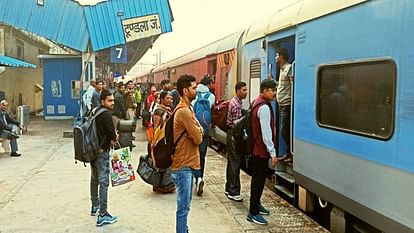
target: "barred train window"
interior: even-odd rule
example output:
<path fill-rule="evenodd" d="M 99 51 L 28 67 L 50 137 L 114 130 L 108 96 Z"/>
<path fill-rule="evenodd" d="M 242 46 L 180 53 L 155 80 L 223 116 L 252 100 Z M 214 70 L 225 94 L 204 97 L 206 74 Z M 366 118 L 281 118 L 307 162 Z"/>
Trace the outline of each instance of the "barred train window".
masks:
<path fill-rule="evenodd" d="M 320 67 L 318 71 L 318 81 L 317 121 L 320 126 L 386 140 L 390 139 L 392 135 L 394 127 L 394 117 L 396 86 L 396 64 L 391 60 L 376 60 L 363 62 L 342 64 L 328 65 Z"/>
<path fill-rule="evenodd" d="M 250 70 L 249 77 L 250 75 L 249 86 L 249 100 L 250 102 L 260 94 L 261 73 L 261 60 L 259 59 L 254 59 L 250 61 Z"/>

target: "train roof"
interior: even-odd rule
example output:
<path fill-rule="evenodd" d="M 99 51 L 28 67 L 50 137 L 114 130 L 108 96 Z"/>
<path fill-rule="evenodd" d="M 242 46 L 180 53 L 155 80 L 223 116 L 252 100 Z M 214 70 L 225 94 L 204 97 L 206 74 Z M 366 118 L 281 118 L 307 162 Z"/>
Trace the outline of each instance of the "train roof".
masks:
<path fill-rule="evenodd" d="M 322 0 L 299 0 L 278 10 L 254 23 L 247 28 L 244 34 L 243 40 L 243 44 L 246 44 L 250 42 L 264 37 L 269 34 L 289 28 L 304 22 L 312 20 L 320 17 L 358 4 L 368 0 L 328 0 L 330 1 Z"/>
<path fill-rule="evenodd" d="M 183 64 L 200 59 L 209 55 L 215 54 L 231 50 L 237 47 L 238 42 L 244 31 L 238 31 L 218 40 L 207 45 L 182 56 L 169 61 L 154 69 L 151 73 L 155 73 L 166 69 L 176 67 Z"/>

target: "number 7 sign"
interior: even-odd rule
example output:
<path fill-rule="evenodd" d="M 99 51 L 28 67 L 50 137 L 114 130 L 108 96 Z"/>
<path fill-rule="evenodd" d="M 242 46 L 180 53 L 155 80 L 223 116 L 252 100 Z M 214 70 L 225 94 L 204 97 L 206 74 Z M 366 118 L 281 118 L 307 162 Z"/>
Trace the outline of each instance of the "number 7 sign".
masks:
<path fill-rule="evenodd" d="M 110 50 L 110 62 L 113 63 L 121 63 L 126 64 L 127 62 L 127 46 L 125 45 L 116 45 L 118 46 L 111 47 Z"/>

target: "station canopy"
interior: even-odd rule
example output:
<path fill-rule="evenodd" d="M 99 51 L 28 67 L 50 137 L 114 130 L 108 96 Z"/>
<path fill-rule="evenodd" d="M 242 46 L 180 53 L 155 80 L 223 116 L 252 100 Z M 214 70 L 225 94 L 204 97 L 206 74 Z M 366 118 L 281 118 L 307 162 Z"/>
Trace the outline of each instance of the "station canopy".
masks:
<path fill-rule="evenodd" d="M 38 35 L 46 38 L 56 43 L 81 52 L 86 52 L 90 49 L 98 54 L 99 58 L 104 62 L 109 63 L 109 48 L 119 45 L 127 45 L 128 55 L 128 62 L 125 68 L 130 69 L 145 53 L 152 45 L 159 35 L 172 31 L 171 23 L 173 19 L 171 8 L 168 0 L 114 0 L 104 1 L 92 6 L 84 6 L 73 0 L 55 0 L 51 1 L 39 0 L 16 0 L 12 1 L 4 0 L 0 0 L 0 22 Z"/>
<path fill-rule="evenodd" d="M 36 68 L 36 65 L 23 61 L 10 57 L 2 55 L 0 55 L 0 66 L 11 67 L 19 67 L 32 68 Z"/>

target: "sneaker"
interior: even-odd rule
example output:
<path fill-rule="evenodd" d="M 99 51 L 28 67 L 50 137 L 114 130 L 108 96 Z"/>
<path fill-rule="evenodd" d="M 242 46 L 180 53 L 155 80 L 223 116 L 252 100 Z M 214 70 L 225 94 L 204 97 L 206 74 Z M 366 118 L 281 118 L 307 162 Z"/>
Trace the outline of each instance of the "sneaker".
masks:
<path fill-rule="evenodd" d="M 118 221 L 116 220 L 118 220 L 116 216 L 112 216 L 108 213 L 107 212 L 104 216 L 98 215 L 97 220 L 96 226 L 100 227 L 101 226 L 109 224 L 113 224 L 114 223 Z"/>
<path fill-rule="evenodd" d="M 92 205 L 91 210 L 91 216 L 96 216 L 99 211 L 99 206 L 96 206 Z"/>
<path fill-rule="evenodd" d="M 13 152 L 9 155 L 12 157 L 18 157 L 22 155 L 16 152 Z"/>
<path fill-rule="evenodd" d="M 259 214 L 262 215 L 270 215 L 270 211 L 261 205 L 259 205 Z"/>
<path fill-rule="evenodd" d="M 204 183 L 203 179 L 200 178 L 198 183 L 196 187 L 197 187 L 197 195 L 200 196 L 202 195 L 203 191 Z"/>
<path fill-rule="evenodd" d="M 263 225 L 267 225 L 268 223 L 266 219 L 264 219 L 262 215 L 258 214 L 259 215 L 254 215 L 250 213 L 250 210 L 247 216 L 247 221 L 257 223 L 255 224 Z"/>
<path fill-rule="evenodd" d="M 239 202 L 243 201 L 243 197 L 240 195 L 233 195 L 227 194 L 227 197 L 232 200 L 238 202 Z"/>
<path fill-rule="evenodd" d="M 224 193 L 226 196 L 230 194 L 228 193 L 230 192 L 226 191 Z"/>

